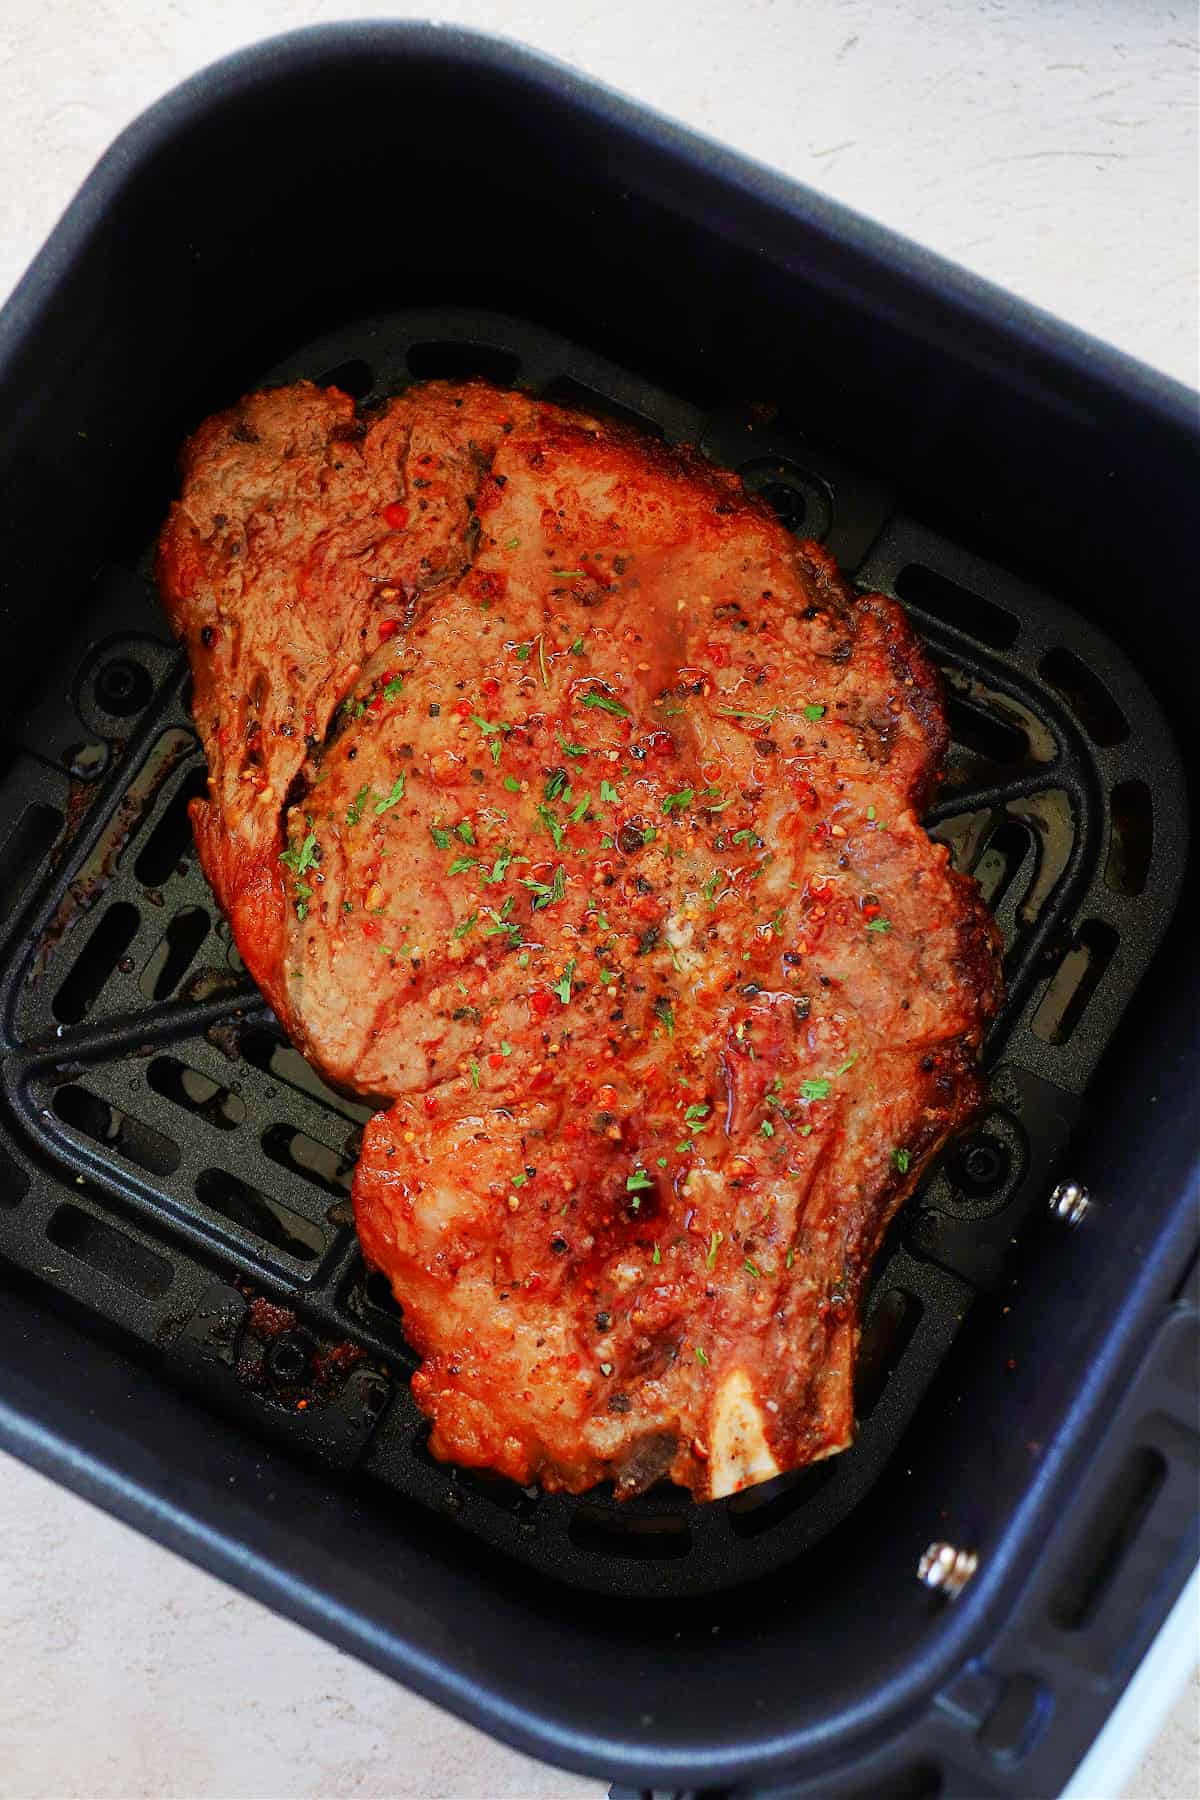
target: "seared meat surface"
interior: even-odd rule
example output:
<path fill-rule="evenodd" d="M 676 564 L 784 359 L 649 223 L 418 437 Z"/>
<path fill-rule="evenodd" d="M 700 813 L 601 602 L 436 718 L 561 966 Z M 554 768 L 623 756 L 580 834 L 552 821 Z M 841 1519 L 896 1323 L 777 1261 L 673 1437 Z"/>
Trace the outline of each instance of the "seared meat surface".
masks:
<path fill-rule="evenodd" d="M 195 716 L 210 760 L 210 796 L 193 807 L 200 854 L 246 963 L 296 1042 L 331 1080 L 387 1103 L 368 1127 L 354 1195 L 363 1253 L 390 1278 L 423 1364 L 413 1383 L 438 1455 L 576 1491 L 607 1478 L 630 1494 L 665 1476 L 711 1498 L 844 1448 L 853 1434 L 852 1380 L 864 1283 L 887 1221 L 932 1156 L 978 1104 L 978 1045 L 999 998 L 998 941 L 977 893 L 918 824 L 947 742 L 937 680 L 896 604 L 850 592 L 819 545 L 797 542 L 730 477 L 689 452 L 480 383 L 414 387 L 364 422 L 344 395 L 305 384 L 253 397 L 203 425 L 185 450 L 183 492 L 162 534 L 160 586 L 195 673 Z"/>

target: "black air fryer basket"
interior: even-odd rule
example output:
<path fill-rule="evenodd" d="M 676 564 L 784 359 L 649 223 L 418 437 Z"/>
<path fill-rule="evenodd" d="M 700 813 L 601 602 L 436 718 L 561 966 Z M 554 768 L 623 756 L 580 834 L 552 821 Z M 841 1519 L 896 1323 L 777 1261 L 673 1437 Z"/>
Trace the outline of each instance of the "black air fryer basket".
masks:
<path fill-rule="evenodd" d="M 231 59 L 179 89 L 125 134 L 90 179 L 0 318 L 0 585 L 9 652 L 3 662 L 0 1183 L 0 1444 L 344 1647 L 532 1753 L 637 1785 L 851 1797 L 1054 1794 L 1116 1699 L 1195 1563 L 1196 954 L 1187 896 L 1188 802 L 1176 740 L 1195 719 L 1200 642 L 1194 587 L 1199 439 L 1194 397 L 853 217 L 508 45 L 432 27 L 380 25 L 305 32 Z M 988 1041 L 989 1107 L 896 1222 L 873 1280 L 857 1393 L 858 1441 L 846 1455 L 706 1508 L 665 1487 L 619 1508 L 603 1489 L 576 1500 L 452 1470 L 429 1457 L 397 1308 L 358 1254 L 346 1197 L 365 1109 L 322 1085 L 249 983 L 194 860 L 185 806 L 204 783 L 183 658 L 158 611 L 150 562 L 181 439 L 206 412 L 253 386 L 310 375 L 369 401 L 422 377 L 474 374 L 614 415 L 736 467 L 795 530 L 824 540 L 853 580 L 901 598 L 945 675 L 954 749 L 929 826 L 980 880 L 1005 936 L 1008 1001 Z M 917 1575 L 929 1545 L 950 1577 L 936 1592 Z"/>

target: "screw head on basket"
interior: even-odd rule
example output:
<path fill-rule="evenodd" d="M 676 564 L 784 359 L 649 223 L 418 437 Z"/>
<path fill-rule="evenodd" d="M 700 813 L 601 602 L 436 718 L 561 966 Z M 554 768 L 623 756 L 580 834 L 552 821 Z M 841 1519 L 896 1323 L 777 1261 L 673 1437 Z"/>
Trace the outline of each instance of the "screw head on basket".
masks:
<path fill-rule="evenodd" d="M 1074 1181 L 1065 1181 L 1057 1185 L 1050 1195 L 1049 1208 L 1051 1216 L 1056 1222 L 1071 1227 L 1078 1226 L 1092 1208 L 1091 1196 L 1086 1186 Z"/>
<path fill-rule="evenodd" d="M 929 1545 L 921 1557 L 918 1567 L 918 1578 L 927 1589 L 951 1599 L 957 1598 L 977 1570 L 979 1558 L 974 1551 L 961 1549 L 943 1541 L 935 1541 Z"/>

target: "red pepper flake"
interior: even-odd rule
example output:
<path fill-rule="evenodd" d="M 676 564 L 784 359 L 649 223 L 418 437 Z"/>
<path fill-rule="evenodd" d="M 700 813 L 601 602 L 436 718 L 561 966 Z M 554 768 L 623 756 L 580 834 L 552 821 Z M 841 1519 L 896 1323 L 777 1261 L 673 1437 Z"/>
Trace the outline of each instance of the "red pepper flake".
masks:
<path fill-rule="evenodd" d="M 463 699 L 454 703 L 453 710 L 456 715 L 461 718 L 469 718 L 473 710 L 472 702 Z"/>
<path fill-rule="evenodd" d="M 436 1113 L 438 1105 L 438 1099 L 435 1094 L 429 1093 L 423 1097 L 423 1105 L 425 1113 L 429 1115 Z"/>
<path fill-rule="evenodd" d="M 381 641 L 391 638 L 399 629 L 399 621 L 390 618 L 382 621 L 378 628 L 378 635 Z"/>
<path fill-rule="evenodd" d="M 492 1052 L 486 1058 L 489 1068 L 496 1070 L 502 1067 L 505 1059 L 499 1052 Z"/>
<path fill-rule="evenodd" d="M 482 691 L 489 698 L 494 697 L 499 693 L 500 687 L 499 681 L 493 677 L 488 677 L 481 683 Z"/>
<path fill-rule="evenodd" d="M 530 1008 L 536 1018 L 545 1018 L 555 1007 L 555 996 L 547 988 L 534 988 L 528 996 Z"/>
<path fill-rule="evenodd" d="M 362 921 L 362 934 L 369 939 L 373 939 L 378 938 L 381 934 L 381 929 L 378 923 L 373 920 L 366 920 Z"/>
<path fill-rule="evenodd" d="M 382 517 L 391 530 L 398 531 L 403 529 L 407 524 L 409 515 L 407 506 L 399 502 L 393 502 L 383 508 Z"/>

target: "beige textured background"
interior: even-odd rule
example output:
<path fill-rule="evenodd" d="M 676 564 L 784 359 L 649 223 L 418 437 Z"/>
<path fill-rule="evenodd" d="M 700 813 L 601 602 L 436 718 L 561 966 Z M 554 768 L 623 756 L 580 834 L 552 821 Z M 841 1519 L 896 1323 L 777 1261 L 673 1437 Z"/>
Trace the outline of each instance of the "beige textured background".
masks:
<path fill-rule="evenodd" d="M 1200 366 L 1196 303 L 1198 235 L 1196 7 L 1148 0 L 937 0 L 490 0 L 461 0 L 430 12 L 529 42 L 920 240 L 1194 386 Z M 268 1800 L 272 1795 L 475 1800 L 488 1796 L 601 1796 L 602 1784 L 566 1777 L 496 1746 L 0 1456 L 0 1800 L 64 1797 Z M 173 83 L 229 49 L 290 26 L 397 9 L 296 0 L 0 0 L 0 296 L 7 292 L 100 152 L 123 125 Z M 1199 1705 L 1195 1683 L 1186 1688 L 1123 1793 L 1124 1800 L 1200 1800 Z"/>

